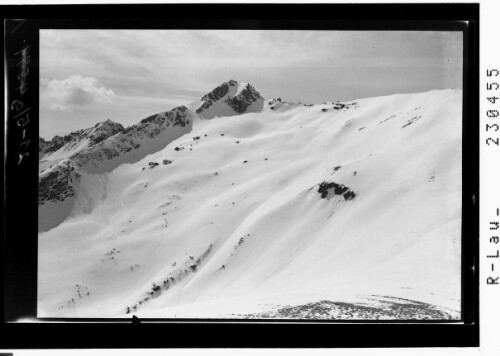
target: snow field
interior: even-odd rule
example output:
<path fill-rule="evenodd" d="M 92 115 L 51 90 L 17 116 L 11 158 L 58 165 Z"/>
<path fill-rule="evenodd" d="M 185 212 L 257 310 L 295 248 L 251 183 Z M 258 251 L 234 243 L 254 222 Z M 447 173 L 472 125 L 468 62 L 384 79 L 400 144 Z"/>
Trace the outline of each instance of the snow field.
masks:
<path fill-rule="evenodd" d="M 262 111 L 227 117 L 225 109 L 209 120 L 195 119 L 191 131 L 170 142 L 166 147 L 135 162 L 117 165 L 114 169 L 85 178 L 84 190 L 77 194 L 75 213 L 59 226 L 39 235 L 39 316 L 92 317 L 125 317 L 126 308 L 144 297 L 154 284 L 158 284 L 213 246 L 194 272 L 190 271 L 171 287 L 143 304 L 134 314 L 140 317 L 239 317 L 246 313 L 259 313 L 272 306 L 301 304 L 323 300 L 354 303 L 365 302 L 374 295 L 413 299 L 458 311 L 460 307 L 461 139 L 461 90 L 443 90 L 429 92 L 356 100 L 347 108 L 334 110 L 334 104 L 303 105 L 278 102 L 274 110 L 265 102 Z M 338 196 L 322 200 L 317 185 L 326 180 L 345 185 L 357 194 L 349 202 Z M 159 162 L 158 166 L 150 168 L 148 162 Z"/>

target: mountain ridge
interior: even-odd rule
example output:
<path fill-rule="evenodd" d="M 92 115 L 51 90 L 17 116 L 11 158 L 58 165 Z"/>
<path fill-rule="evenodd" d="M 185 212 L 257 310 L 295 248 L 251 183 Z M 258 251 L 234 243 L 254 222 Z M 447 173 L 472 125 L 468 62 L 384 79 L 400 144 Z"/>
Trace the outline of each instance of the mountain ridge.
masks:
<path fill-rule="evenodd" d="M 151 115 L 125 128 L 120 124 L 108 119 L 89 128 L 79 130 L 64 136 L 55 136 L 50 142 L 39 137 L 39 231 L 44 231 L 58 225 L 74 210 L 70 207 L 67 215 L 54 213 L 54 204 L 62 203 L 66 200 L 75 199 L 82 177 L 81 172 L 96 174 L 102 174 L 110 172 L 121 164 L 137 162 L 144 157 L 161 149 L 177 138 L 191 131 L 194 118 L 198 116 L 204 118 L 205 109 L 201 109 L 199 115 L 191 111 L 187 106 L 181 105 L 164 112 Z M 201 98 L 214 115 L 213 106 L 222 100 L 231 100 L 230 104 L 224 103 L 229 107 L 236 107 L 241 114 L 255 101 L 263 99 L 253 87 L 245 82 L 240 89 L 238 82 L 231 80 L 222 84 Z M 218 115 L 227 116 L 226 110 L 222 110 Z M 229 93 L 230 86 L 238 90 Z M 47 205 L 46 201 L 54 203 Z"/>
<path fill-rule="evenodd" d="M 108 138 L 119 132 L 123 131 L 124 127 L 120 124 L 109 119 L 106 120 L 98 123 L 91 127 L 75 131 L 63 136 L 56 135 L 52 139 L 48 141 L 39 136 L 39 152 L 40 154 L 39 159 L 43 156 L 54 152 L 68 145 L 76 146 L 81 139 L 88 139 L 88 145 L 91 146 L 96 144 L 103 140 Z"/>

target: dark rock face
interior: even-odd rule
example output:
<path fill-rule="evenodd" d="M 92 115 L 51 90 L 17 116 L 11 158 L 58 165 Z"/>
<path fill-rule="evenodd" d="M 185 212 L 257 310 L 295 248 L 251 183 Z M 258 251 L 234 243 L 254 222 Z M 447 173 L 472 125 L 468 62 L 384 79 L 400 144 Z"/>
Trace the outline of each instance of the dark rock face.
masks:
<path fill-rule="evenodd" d="M 319 184 L 318 193 L 320 193 L 322 199 L 326 198 L 331 191 L 335 195 L 343 195 L 344 199 L 347 200 L 351 200 L 355 198 L 356 194 L 348 188 L 348 187 L 341 184 L 338 184 L 334 182 L 329 182 L 325 181 Z"/>
<path fill-rule="evenodd" d="M 219 100 L 227 94 L 230 86 L 234 86 L 237 85 L 237 82 L 233 80 L 228 81 L 230 82 L 224 83 L 214 89 L 209 93 L 203 96 L 201 99 L 203 102 L 202 106 L 196 110 L 196 113 L 200 113 L 204 110 L 210 107 L 215 101 Z"/>
<path fill-rule="evenodd" d="M 38 201 L 39 205 L 43 205 L 46 201 L 57 202 L 61 202 L 70 197 L 75 195 L 74 185 L 78 183 L 81 176 L 76 171 L 74 165 L 70 162 L 66 162 L 68 163 L 59 165 L 54 169 L 47 173 L 46 175 L 42 176 L 39 182 L 38 197 Z"/>
<path fill-rule="evenodd" d="M 350 191 L 347 192 L 343 195 L 345 200 L 350 200 L 354 199 L 356 195 L 355 194 L 354 192 Z"/>
<path fill-rule="evenodd" d="M 50 153 L 55 151 L 62 147 L 63 145 L 71 140 L 73 135 L 77 133 L 73 133 L 64 137 L 58 136 L 59 135 L 54 136 L 52 140 L 46 142 L 47 144 L 45 153 Z"/>
<path fill-rule="evenodd" d="M 263 99 L 259 92 L 254 87 L 249 84 L 247 84 L 238 94 L 233 97 L 227 97 L 224 101 L 227 105 L 231 107 L 235 112 L 240 114 L 245 112 L 252 103 L 260 99 Z M 231 87 L 237 87 L 238 82 L 231 80 L 226 83 L 224 83 L 202 97 L 201 99 L 203 103 L 195 112 L 199 114 L 212 106 L 215 102 L 220 100 L 228 94 Z"/>
<path fill-rule="evenodd" d="M 158 125 L 162 125 L 166 123 L 171 123 L 175 126 L 185 127 L 189 122 L 186 115 L 188 110 L 186 106 L 180 106 L 164 113 L 156 114 L 148 117 L 140 121 L 140 124 L 144 124 L 153 123 Z M 124 130 L 124 133 L 127 133 L 135 129 L 138 125 L 133 125 Z"/>
<path fill-rule="evenodd" d="M 112 121 L 108 119 L 105 122 L 97 124 L 94 127 L 95 130 L 89 136 L 89 140 L 91 141 L 91 145 L 94 145 L 124 130 L 124 127 L 120 124 Z"/>
<path fill-rule="evenodd" d="M 92 146 L 124 130 L 124 128 L 121 124 L 108 120 L 97 124 L 90 128 L 79 130 L 71 133 L 62 137 L 58 135 L 54 136 L 52 140 L 46 141 L 41 137 L 39 141 L 39 152 L 46 154 L 48 154 L 56 151 L 65 145 L 69 143 L 76 145 L 83 139 L 89 139 L 89 146 Z"/>
<path fill-rule="evenodd" d="M 248 107 L 254 102 L 260 99 L 263 99 L 259 92 L 254 89 L 249 83 L 240 93 L 232 98 L 227 98 L 226 103 L 238 113 L 244 113 Z"/>

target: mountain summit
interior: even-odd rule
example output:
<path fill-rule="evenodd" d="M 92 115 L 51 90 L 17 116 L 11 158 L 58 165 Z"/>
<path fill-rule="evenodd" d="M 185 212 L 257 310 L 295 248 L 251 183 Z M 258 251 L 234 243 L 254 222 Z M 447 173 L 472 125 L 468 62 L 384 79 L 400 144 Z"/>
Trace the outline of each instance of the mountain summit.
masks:
<path fill-rule="evenodd" d="M 230 80 L 220 85 L 202 97 L 200 101 L 193 103 L 191 107 L 201 118 L 210 119 L 219 116 L 232 116 L 250 112 L 261 112 L 264 104 L 264 99 L 256 89 L 251 84 L 243 82 L 240 83 L 234 80 Z"/>
<path fill-rule="evenodd" d="M 58 150 L 58 156 L 63 157 L 69 156 L 73 154 L 77 151 L 83 148 L 92 146 L 124 130 L 122 125 L 111 120 L 107 119 L 106 121 L 100 122 L 89 128 L 76 131 L 64 136 L 54 136 L 52 140 L 47 141 L 40 137 L 39 140 L 39 154 L 40 158 L 45 155 L 50 155 Z"/>

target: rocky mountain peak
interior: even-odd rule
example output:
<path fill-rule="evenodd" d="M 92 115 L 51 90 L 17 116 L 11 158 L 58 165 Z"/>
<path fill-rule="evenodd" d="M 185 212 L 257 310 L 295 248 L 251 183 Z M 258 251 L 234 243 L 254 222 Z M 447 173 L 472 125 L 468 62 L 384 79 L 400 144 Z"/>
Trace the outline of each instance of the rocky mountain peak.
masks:
<path fill-rule="evenodd" d="M 93 129 L 89 132 L 88 137 L 92 145 L 96 144 L 102 141 L 107 138 L 112 136 L 124 130 L 124 126 L 111 120 L 107 119 L 106 121 L 96 124 Z"/>
<path fill-rule="evenodd" d="M 86 139 L 88 140 L 88 145 L 92 146 L 124 130 L 122 125 L 111 120 L 107 119 L 94 125 L 93 127 L 72 132 L 64 136 L 55 135 L 52 139 L 47 141 L 40 137 L 39 142 L 39 151 L 40 155 L 52 153 L 59 150 L 64 146 L 68 145 L 68 147 L 76 147 L 81 142 Z"/>
<path fill-rule="evenodd" d="M 226 100 L 226 103 L 231 107 L 238 113 L 244 113 L 248 107 L 254 102 L 260 100 L 264 100 L 258 91 L 249 83 L 245 83 L 245 84 L 241 86 L 235 96 Z"/>
<path fill-rule="evenodd" d="M 198 113 L 198 110 L 203 111 L 203 109 L 208 108 L 212 103 L 221 99 L 226 96 L 229 92 L 230 87 L 233 87 L 237 85 L 237 81 L 231 80 L 229 81 L 224 83 L 218 86 L 208 93 L 204 95 L 201 99 L 203 102 L 202 106 L 197 110 Z"/>
<path fill-rule="evenodd" d="M 120 127 L 124 127 L 122 125 L 109 119 L 104 120 L 106 121 L 100 122 L 94 125 L 94 128 L 115 128 L 120 129 Z"/>
<path fill-rule="evenodd" d="M 260 102 L 264 100 L 260 94 L 251 84 L 240 82 L 232 79 L 224 83 L 223 83 L 201 98 L 201 104 L 195 109 L 196 113 L 205 118 L 210 118 L 216 116 L 230 116 L 247 112 L 247 110 L 253 103 Z M 262 105 L 257 105 L 259 109 L 256 110 L 258 111 L 262 110 Z"/>

